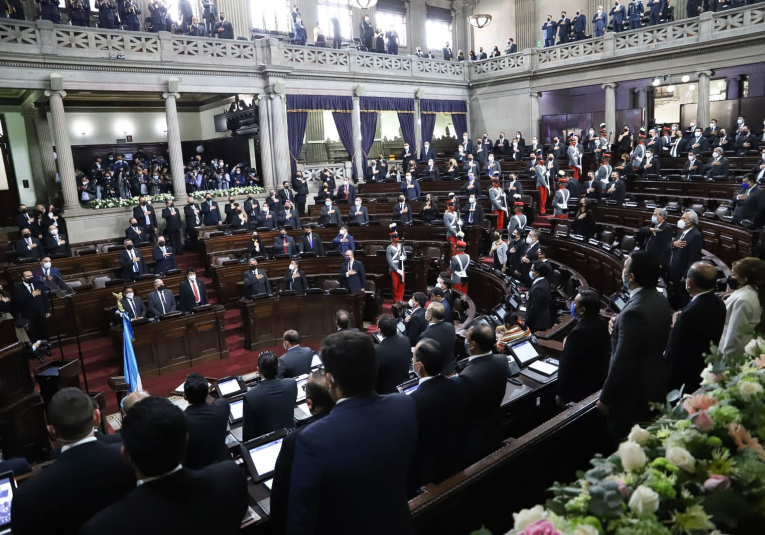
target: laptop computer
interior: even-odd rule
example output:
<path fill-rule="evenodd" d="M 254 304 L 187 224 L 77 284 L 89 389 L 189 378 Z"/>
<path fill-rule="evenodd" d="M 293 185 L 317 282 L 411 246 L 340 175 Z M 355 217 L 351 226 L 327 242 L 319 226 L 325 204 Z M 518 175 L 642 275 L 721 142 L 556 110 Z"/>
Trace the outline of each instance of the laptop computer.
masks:
<path fill-rule="evenodd" d="M 11 506 L 16 486 L 15 479 L 12 471 L 0 473 L 0 535 L 11 534 Z"/>
<path fill-rule="evenodd" d="M 241 455 L 243 460 L 254 483 L 260 483 L 273 478 L 275 470 L 276 461 L 280 452 L 284 438 L 287 434 L 287 429 L 282 429 L 271 433 L 251 440 L 241 445 Z M 266 514 L 270 514 L 270 497 L 257 502 Z"/>
<path fill-rule="evenodd" d="M 234 376 L 223 378 L 217 381 L 215 387 L 218 393 L 221 398 L 229 398 L 241 394 L 246 393 L 247 389 L 245 383 L 239 379 L 239 377 Z"/>
<path fill-rule="evenodd" d="M 243 398 L 234 400 L 230 400 L 229 423 L 233 425 L 238 423 L 242 421 L 243 417 Z"/>
<path fill-rule="evenodd" d="M 528 365 L 539 358 L 539 354 L 530 340 L 525 341 L 510 347 L 510 352 L 522 368 Z"/>
<path fill-rule="evenodd" d="M 297 392 L 296 403 L 300 403 L 306 399 L 306 385 L 308 381 L 309 377 L 308 375 L 302 375 L 295 378 L 297 385 Z"/>

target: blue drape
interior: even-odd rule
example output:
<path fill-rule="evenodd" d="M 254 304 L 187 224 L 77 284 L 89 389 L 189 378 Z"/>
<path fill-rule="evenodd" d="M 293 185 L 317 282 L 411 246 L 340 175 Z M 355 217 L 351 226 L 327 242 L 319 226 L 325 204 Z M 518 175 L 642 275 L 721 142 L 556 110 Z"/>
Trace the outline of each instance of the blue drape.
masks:
<path fill-rule="evenodd" d="M 398 113 L 398 116 L 403 137 L 405 142 L 409 144 L 413 151 L 416 146 L 415 139 L 414 115 L 410 113 Z"/>
<path fill-rule="evenodd" d="M 352 163 L 352 176 L 355 182 L 358 180 L 356 169 L 353 163 L 355 158 L 353 138 L 352 113 L 342 112 L 333 112 L 333 117 L 341 142 L 348 153 Z"/>
<path fill-rule="evenodd" d="M 360 114 L 361 128 L 361 142 L 363 154 L 363 168 L 366 173 L 367 163 L 367 157 L 372 147 L 374 140 L 378 118 L 378 113 L 374 112 L 363 112 Z"/>
<path fill-rule="evenodd" d="M 336 111 L 352 111 L 352 98 L 348 96 L 318 95 L 287 95 L 287 113 L 295 111 L 321 110 Z"/>
<path fill-rule="evenodd" d="M 450 113 L 451 115 L 457 139 L 461 138 L 463 132 L 467 132 L 467 102 L 458 100 L 444 100 L 424 99 L 420 101 L 423 120 L 423 140 L 425 140 L 425 117 L 431 113 Z"/>
<path fill-rule="evenodd" d="M 308 112 L 302 111 L 294 111 L 287 114 L 288 140 L 289 147 L 291 168 L 293 178 L 297 171 L 297 161 L 299 160 L 304 140 L 307 122 L 307 116 Z"/>
<path fill-rule="evenodd" d="M 403 138 L 411 147 L 415 147 L 414 112 L 414 99 L 404 98 L 382 97 L 360 97 L 360 104 L 362 112 L 362 125 L 363 123 L 364 110 L 377 111 L 397 111 Z"/>
<path fill-rule="evenodd" d="M 432 141 L 433 134 L 436 120 L 436 113 L 421 113 L 421 127 L 422 139 L 423 143 Z"/>
<path fill-rule="evenodd" d="M 468 132 L 467 119 L 466 114 L 452 114 L 451 116 L 453 123 L 457 139 L 462 139 L 462 135 L 464 132 Z"/>

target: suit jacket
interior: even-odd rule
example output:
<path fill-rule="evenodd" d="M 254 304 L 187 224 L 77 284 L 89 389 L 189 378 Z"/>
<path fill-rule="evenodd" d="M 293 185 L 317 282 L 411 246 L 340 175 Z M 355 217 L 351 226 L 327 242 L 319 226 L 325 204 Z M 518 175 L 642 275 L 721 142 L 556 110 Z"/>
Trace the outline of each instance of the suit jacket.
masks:
<path fill-rule="evenodd" d="M 615 321 L 611 338 L 611 355 L 608 373 L 599 399 L 610 407 L 610 417 L 620 421 L 621 433 L 626 435 L 633 423 L 650 416 L 649 402 L 664 402 L 667 391 L 667 369 L 663 354 L 670 332 L 672 310 L 666 299 L 659 291 L 649 288 L 644 288 L 632 294 L 625 307 Z"/>
<path fill-rule="evenodd" d="M 602 185 L 600 181 L 596 180 L 589 181 L 585 181 L 583 185 L 583 191 L 585 192 L 588 199 L 594 199 L 599 200 L 602 196 Z M 590 189 L 591 187 L 594 191 L 592 192 L 586 191 Z"/>
<path fill-rule="evenodd" d="M 444 47 L 443 49 L 442 47 L 442 52 L 444 61 L 448 61 L 452 60 L 453 56 L 453 54 L 451 48 Z"/>
<path fill-rule="evenodd" d="M 159 479 L 144 484 L 134 489 L 125 499 L 102 511 L 84 526 L 81 535 L 99 535 L 106 533 L 121 535 L 133 535 L 137 533 L 214 533 L 218 535 L 233 535 L 239 533 L 242 519 L 247 511 L 248 503 L 247 481 L 241 469 L 232 461 L 213 465 L 198 471 L 185 468 Z"/>
<path fill-rule="evenodd" d="M 306 291 L 309 287 L 309 285 L 304 271 L 299 269 L 297 272 L 299 276 L 298 278 L 293 278 L 291 269 L 287 269 L 283 278 L 285 284 L 285 288 L 289 290 L 294 290 L 299 295 L 305 295 Z"/>
<path fill-rule="evenodd" d="M 204 225 L 209 226 L 213 226 L 217 224 L 222 221 L 218 204 L 215 200 L 209 202 L 205 201 L 201 203 L 200 211 L 203 217 Z"/>
<path fill-rule="evenodd" d="M 577 323 L 567 337 L 560 359 L 560 367 L 558 373 L 558 393 L 565 402 L 578 402 L 601 388 L 605 379 L 610 350 L 610 338 L 607 322 L 599 316 L 591 317 L 587 316 L 578 319 Z"/>
<path fill-rule="evenodd" d="M 455 372 L 454 347 L 456 338 L 454 324 L 444 321 L 443 322 L 430 324 L 417 340 L 430 339 L 437 341 L 440 345 L 445 358 L 441 373 L 443 375 L 448 376 Z"/>
<path fill-rule="evenodd" d="M 355 242 L 353 238 L 349 233 L 344 236 L 339 234 L 333 239 L 333 243 L 335 246 L 337 251 L 344 255 L 348 251 L 355 251 Z M 342 242 L 343 239 L 347 239 L 347 242 Z"/>
<path fill-rule="evenodd" d="M 208 304 L 208 299 L 204 281 L 200 279 L 196 279 L 200 300 L 198 304 L 196 302 L 192 287 L 190 281 L 187 279 L 180 284 L 179 295 L 179 309 L 183 312 L 192 312 L 196 306 L 200 306 Z"/>
<path fill-rule="evenodd" d="M 393 219 L 403 223 L 408 223 L 412 221 L 411 206 L 405 202 L 403 208 L 402 208 L 401 204 L 397 202 L 394 206 L 393 213 Z M 406 210 L 406 212 L 402 212 L 402 210 Z"/>
<path fill-rule="evenodd" d="M 60 234 L 58 236 L 59 240 L 65 240 L 65 245 L 59 242 L 57 243 L 54 236 L 47 234 L 43 240 L 43 246 L 46 252 L 50 255 L 59 254 L 64 253 L 71 257 L 70 244 L 67 236 Z"/>
<path fill-rule="evenodd" d="M 484 209 L 480 204 L 476 203 L 473 208 L 473 212 L 472 223 L 470 221 L 470 212 L 471 206 L 469 203 L 462 207 L 461 211 L 463 215 L 463 221 L 465 225 L 481 225 L 484 219 Z"/>
<path fill-rule="evenodd" d="M 366 170 L 365 174 L 365 178 L 369 181 L 376 181 L 374 182 L 382 181 L 386 178 L 384 174 L 385 172 L 380 166 L 374 165 L 370 165 Z"/>
<path fill-rule="evenodd" d="M 286 246 L 287 254 L 291 256 L 298 254 L 298 250 L 293 238 L 289 236 L 283 238 L 280 236 L 276 236 L 274 240 L 273 249 L 274 247 L 274 254 L 284 254 L 285 248 L 285 244 Z"/>
<path fill-rule="evenodd" d="M 706 172 L 707 178 L 711 180 L 723 180 L 727 179 L 728 172 L 729 166 L 729 162 L 727 158 L 723 157 L 719 159 L 719 165 L 715 166 L 713 165 L 714 161 L 714 158 L 710 158 L 706 165 L 704 169 Z"/>
<path fill-rule="evenodd" d="M 736 205 L 734 213 L 734 220 L 738 223 L 744 220 L 749 220 L 753 221 L 755 227 L 759 226 L 765 218 L 763 215 L 765 212 L 765 191 L 760 185 L 756 185 L 749 189 L 747 198 L 743 200 L 736 199 Z"/>
<path fill-rule="evenodd" d="M 668 263 L 670 252 L 670 245 L 672 242 L 673 235 L 671 226 L 665 221 L 658 225 L 660 231 L 656 233 L 656 235 L 651 234 L 646 243 L 645 250 L 655 255 L 659 260 L 661 266 L 664 267 L 668 265 Z"/>
<path fill-rule="evenodd" d="M 348 289 L 350 293 L 356 293 L 365 289 L 366 275 L 364 265 L 354 258 L 353 265 L 353 269 L 356 273 L 352 275 L 348 275 L 349 267 L 349 263 L 347 260 L 342 264 L 340 272 L 340 277 L 344 287 Z"/>
<path fill-rule="evenodd" d="M 282 189 L 278 190 L 278 194 L 277 194 L 281 201 L 283 207 L 287 200 L 294 204 L 295 200 L 295 196 L 291 190 L 282 188 Z"/>
<path fill-rule="evenodd" d="M 138 223 L 135 227 L 131 226 L 125 229 L 125 234 L 126 238 L 131 240 L 135 244 L 146 242 L 150 242 L 149 233 L 146 227 Z"/>
<path fill-rule="evenodd" d="M 134 319 L 140 317 L 147 317 L 147 310 L 145 305 L 142 299 L 138 296 L 134 296 L 133 301 L 133 306 L 131 307 L 130 303 L 127 297 L 123 297 L 121 301 L 123 308 L 129 319 Z"/>
<path fill-rule="evenodd" d="M 69 449 L 61 454 L 57 461 L 36 476 L 31 478 L 17 489 L 11 505 L 14 532 L 35 535 L 42 535 L 54 533 L 65 535 L 78 535 L 81 526 L 97 513 L 124 498 L 135 488 L 135 477 L 133 471 L 121 458 L 119 446 L 93 441 Z M 55 492 L 56 500 L 41 500 L 40 496 L 48 495 Z"/>
<path fill-rule="evenodd" d="M 508 373 L 506 356 L 491 354 L 474 358 L 455 380 L 462 390 L 465 401 L 466 424 L 465 428 L 466 444 L 466 463 L 472 464 L 500 447 L 502 439 L 500 406 L 505 395 Z"/>
<path fill-rule="evenodd" d="M 354 221 L 360 224 L 365 225 L 369 223 L 369 216 L 367 208 L 365 206 L 361 206 L 357 209 L 355 205 L 349 208 L 348 221 Z M 361 212 L 358 216 L 356 212 Z"/>
<path fill-rule="evenodd" d="M 152 317 L 160 318 L 165 314 L 176 311 L 177 309 L 175 298 L 171 290 L 166 289 L 163 291 L 165 301 L 164 308 L 165 312 L 163 314 L 163 308 L 158 291 L 153 291 L 149 293 L 148 300 L 148 307 Z"/>
<path fill-rule="evenodd" d="M 285 378 L 287 379 L 310 373 L 313 355 L 313 351 L 308 347 L 298 345 L 289 348 L 279 359 L 279 370 L 278 374 L 279 378 Z"/>
<path fill-rule="evenodd" d="M 329 207 L 325 206 L 321 208 L 320 224 L 325 225 L 330 224 L 334 224 L 338 226 L 343 224 L 341 217 L 340 211 L 337 205 L 334 204 Z M 333 213 L 328 213 L 333 210 Z"/>
<path fill-rule="evenodd" d="M 362 525 L 365 535 L 413 534 L 414 530 L 407 499 L 406 486 L 409 464 L 416 447 L 417 427 L 415 404 L 411 397 L 398 395 L 384 396 L 373 394 L 367 397 L 352 397 L 336 405 L 328 415 L 301 431 L 297 438 L 289 499 L 287 534 L 344 535 L 357 534 Z"/>
<path fill-rule="evenodd" d="M 668 390 L 678 389 L 684 386 L 684 393 L 691 394 L 699 388 L 701 371 L 705 368 L 704 354 L 710 353 L 710 343 L 717 344 L 721 338 L 726 319 L 727 310 L 724 302 L 711 291 L 697 296 L 686 305 L 672 327 L 664 354 L 669 373 Z"/>
<path fill-rule="evenodd" d="M 573 18 L 573 26 L 574 32 L 584 32 L 586 27 L 586 23 L 587 23 L 585 15 L 581 14 Z"/>
<path fill-rule="evenodd" d="M 440 176 L 438 168 L 434 165 L 432 168 L 428 167 L 423 170 L 422 175 L 422 180 L 427 181 L 440 181 Z"/>
<path fill-rule="evenodd" d="M 651 167 L 647 167 L 648 161 L 646 158 L 641 163 L 640 169 L 644 175 L 649 174 L 661 175 L 661 163 L 659 157 L 653 156 L 650 162 Z"/>
<path fill-rule="evenodd" d="M 149 222 L 148 226 L 146 222 L 146 215 L 140 205 L 133 208 L 133 217 L 137 220 L 138 224 L 143 226 L 147 226 L 153 229 L 158 228 L 156 216 L 155 212 L 153 207 L 147 204 L 145 207 L 147 211 Z"/>
<path fill-rule="evenodd" d="M 409 379 L 409 372 L 412 356 L 410 343 L 408 338 L 402 335 L 397 332 L 394 336 L 383 339 L 381 343 L 376 347 L 377 365 L 378 370 L 375 390 L 380 394 L 392 394 L 396 392 L 396 387 Z"/>
<path fill-rule="evenodd" d="M 177 265 L 174 252 L 172 246 L 166 245 L 164 250 L 172 256 L 166 257 L 159 246 L 154 247 L 152 251 L 152 256 L 155 262 L 154 267 L 154 273 L 158 274 L 165 273 L 169 270 L 173 269 L 177 269 Z"/>
<path fill-rule="evenodd" d="M 162 218 L 165 219 L 166 225 L 166 231 L 171 232 L 177 231 L 181 229 L 181 222 L 180 213 L 177 208 L 173 207 L 174 214 L 171 214 L 170 208 L 164 208 L 162 211 Z"/>
<path fill-rule="evenodd" d="M 45 286 L 43 279 L 46 276 L 42 267 L 37 267 L 32 270 L 32 273 L 35 279 L 43 283 L 43 286 Z M 49 270 L 48 275 L 56 279 L 56 278 L 64 280 L 63 279 L 61 272 L 57 267 L 51 267 Z"/>
<path fill-rule="evenodd" d="M 258 279 L 255 273 L 250 269 L 244 272 L 244 296 L 250 298 L 256 295 L 261 294 L 270 293 L 270 287 L 268 281 L 268 276 L 265 270 L 259 267 L 258 266 L 257 274 L 263 275 L 263 279 Z"/>
<path fill-rule="evenodd" d="M 300 245 L 300 253 L 311 252 L 316 252 L 317 256 L 323 256 L 324 254 L 323 246 L 319 235 L 311 233 L 311 238 L 310 242 L 307 235 L 304 234 L 301 238 Z"/>
<path fill-rule="evenodd" d="M 120 266 L 122 267 L 122 271 L 123 279 L 130 280 L 134 271 L 134 263 L 138 268 L 137 275 L 142 275 L 146 273 L 146 267 L 142 253 L 138 248 L 134 248 L 132 251 L 139 260 L 135 264 L 129 255 L 129 251 L 125 250 L 120 251 L 118 258 Z"/>
<path fill-rule="evenodd" d="M 29 247 L 24 238 L 18 239 L 15 244 L 15 250 L 17 254 L 17 258 L 32 258 L 43 259 L 43 246 L 40 240 L 34 236 L 29 239 L 37 247 Z"/>
<path fill-rule="evenodd" d="M 533 331 L 542 331 L 553 327 L 554 321 L 550 314 L 551 295 L 549 282 L 544 278 L 540 278 L 538 282 L 534 280 L 530 288 L 526 316 L 526 325 Z"/>
<path fill-rule="evenodd" d="M 689 267 L 695 262 L 701 259 L 701 253 L 703 246 L 703 239 L 698 228 L 694 227 L 687 232 L 684 238 L 686 245 L 684 248 L 677 248 L 671 245 L 671 250 L 669 268 L 670 281 L 676 284 L 680 284 L 680 279 L 684 277 Z M 675 239 L 675 242 L 682 235 L 682 231 Z"/>
<path fill-rule="evenodd" d="M 427 150 L 423 147 L 421 151 L 420 152 L 420 157 L 419 161 L 427 163 L 430 159 L 436 160 L 434 148 L 433 150 L 432 146 L 427 149 Z"/>
<path fill-rule="evenodd" d="M 623 204 L 625 199 L 626 193 L 626 183 L 621 179 L 617 181 L 612 183 L 606 190 L 608 192 L 613 186 L 614 191 L 610 193 L 607 193 L 607 196 L 608 200 L 615 200 L 619 205 Z"/>
<path fill-rule="evenodd" d="M 283 428 L 289 429 L 295 427 L 293 410 L 297 399 L 297 382 L 293 379 L 265 379 L 256 387 L 246 393 L 244 397 L 243 420 L 243 440 L 246 441 Z"/>
<path fill-rule="evenodd" d="M 228 431 L 229 404 L 225 399 L 219 398 L 210 403 L 194 404 L 187 406 L 184 412 L 186 419 L 189 438 L 187 442 L 186 451 L 185 467 L 192 470 L 198 470 L 212 464 L 232 459 L 225 441 Z"/>
<path fill-rule="evenodd" d="M 201 212 L 201 207 L 197 204 L 187 204 L 184 209 L 185 224 L 186 228 L 193 228 L 197 226 L 196 221 L 196 217 L 199 217 L 200 227 L 203 223 L 203 215 Z M 195 208 L 199 212 L 195 214 Z"/>
<path fill-rule="evenodd" d="M 409 318 L 409 319 L 406 323 L 406 334 L 409 340 L 411 347 L 414 347 L 419 340 L 421 335 L 428 327 L 428 323 L 425 317 L 425 309 L 421 307 L 415 310 Z"/>
<path fill-rule="evenodd" d="M 260 211 L 257 217 L 257 222 L 258 226 L 262 227 L 266 227 L 272 230 L 278 229 L 278 220 L 280 216 L 280 212 L 269 208 L 268 213 L 264 210 Z"/>
<path fill-rule="evenodd" d="M 348 203 L 353 204 L 355 201 L 356 193 L 356 189 L 350 182 L 347 186 L 348 192 L 346 195 L 346 185 L 342 184 L 338 187 L 336 195 L 338 199 L 347 199 Z"/>
<path fill-rule="evenodd" d="M 415 180 L 412 180 L 410 184 L 403 178 L 399 189 L 404 195 L 407 200 L 416 200 L 421 194 L 419 183 Z M 413 186 L 410 189 L 409 185 Z"/>

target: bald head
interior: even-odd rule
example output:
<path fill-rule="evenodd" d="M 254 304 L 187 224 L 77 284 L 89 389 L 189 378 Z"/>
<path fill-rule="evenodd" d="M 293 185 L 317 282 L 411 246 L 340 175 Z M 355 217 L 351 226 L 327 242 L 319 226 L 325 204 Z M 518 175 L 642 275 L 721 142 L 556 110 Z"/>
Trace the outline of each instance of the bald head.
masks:
<path fill-rule="evenodd" d="M 123 399 L 122 404 L 123 413 L 127 413 L 136 403 L 146 398 L 150 397 L 149 393 L 145 391 L 136 391 L 129 394 Z"/>
<path fill-rule="evenodd" d="M 717 271 L 715 267 L 709 263 L 704 261 L 697 261 L 691 265 L 687 273 L 687 281 L 686 285 L 689 295 L 694 296 L 709 291 L 714 290 L 717 280 Z"/>

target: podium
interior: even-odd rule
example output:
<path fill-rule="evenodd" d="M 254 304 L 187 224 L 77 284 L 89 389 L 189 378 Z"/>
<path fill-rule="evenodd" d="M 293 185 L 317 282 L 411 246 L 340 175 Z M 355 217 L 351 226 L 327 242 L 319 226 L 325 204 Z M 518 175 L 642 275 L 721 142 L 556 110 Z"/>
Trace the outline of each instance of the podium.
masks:
<path fill-rule="evenodd" d="M 60 359 L 47 362 L 34 369 L 34 376 L 40 387 L 40 392 L 46 407 L 50 402 L 55 393 L 64 388 L 74 387 L 79 389 L 80 385 L 79 374 L 81 369 L 79 361 L 75 360 L 64 360 Z"/>

